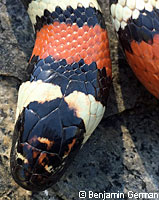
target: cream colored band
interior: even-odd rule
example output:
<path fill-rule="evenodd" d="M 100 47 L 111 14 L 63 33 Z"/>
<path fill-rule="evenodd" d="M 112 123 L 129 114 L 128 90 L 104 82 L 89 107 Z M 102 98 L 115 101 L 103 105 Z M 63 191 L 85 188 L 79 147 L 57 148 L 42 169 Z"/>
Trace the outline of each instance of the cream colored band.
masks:
<path fill-rule="evenodd" d="M 34 0 L 29 4 L 28 13 L 29 15 L 33 25 L 36 23 L 36 16 L 38 16 L 40 17 L 44 15 L 44 10 L 46 9 L 51 12 L 55 11 L 55 8 L 58 6 L 62 8 L 64 10 L 68 7 L 66 6 L 70 6 L 74 9 L 76 9 L 78 5 L 79 6 L 84 6 L 85 8 L 90 7 L 88 6 L 94 7 L 99 10 L 101 10 L 99 6 L 99 5 L 96 0 Z"/>
<path fill-rule="evenodd" d="M 75 91 L 70 94 L 67 96 L 63 96 L 61 91 L 60 86 L 49 83 L 42 82 L 41 80 L 37 80 L 39 81 L 30 82 L 28 81 L 24 83 L 20 86 L 18 97 L 18 101 L 16 115 L 16 119 L 17 121 L 19 115 L 23 110 L 26 107 L 32 102 L 36 101 L 40 103 L 44 103 L 46 101 L 51 101 L 57 98 L 62 98 L 62 96 L 67 104 L 68 104 L 69 108 L 75 110 L 75 113 L 77 117 L 81 118 L 84 122 L 86 130 L 84 142 L 86 141 L 95 129 L 101 120 L 103 116 L 105 111 L 105 107 L 90 94 L 86 95 L 86 94 L 79 91 Z"/>
<path fill-rule="evenodd" d="M 118 29 L 120 28 L 124 29 L 127 24 L 128 19 L 133 18 L 131 19 L 136 19 L 139 17 L 140 13 L 140 11 L 145 9 L 146 10 L 150 12 L 153 11 L 154 8 L 159 9 L 159 0 L 118 0 L 118 3 L 116 4 L 112 4 L 110 10 L 111 8 L 111 13 L 114 26 L 116 31 L 120 30 Z"/>

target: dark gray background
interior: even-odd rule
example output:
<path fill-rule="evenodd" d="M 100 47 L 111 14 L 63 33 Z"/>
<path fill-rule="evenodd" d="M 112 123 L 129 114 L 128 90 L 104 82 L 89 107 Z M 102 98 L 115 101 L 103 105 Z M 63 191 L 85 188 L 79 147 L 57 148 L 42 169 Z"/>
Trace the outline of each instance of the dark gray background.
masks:
<path fill-rule="evenodd" d="M 128 191 L 139 192 L 159 192 L 159 113 L 159 102 L 150 94 L 149 94 L 136 78 L 127 64 L 115 36 L 110 20 L 109 13 L 108 0 L 100 0 L 99 2 L 103 11 L 109 35 L 112 61 L 113 67 L 113 82 L 108 103 L 108 107 L 104 117 L 97 129 L 79 153 L 76 158 L 63 177 L 58 183 L 46 191 L 38 194 L 33 194 L 24 190 L 14 183 L 11 176 L 9 166 L 9 155 L 14 125 L 17 96 L 17 91 L 20 81 L 26 77 L 25 71 L 34 43 L 34 36 L 30 22 L 25 10 L 19 0 L 0 0 L 0 199 L 26 199 L 75 200 L 79 199 L 78 194 L 80 190 L 99 192 L 125 192 L 126 195 Z"/>

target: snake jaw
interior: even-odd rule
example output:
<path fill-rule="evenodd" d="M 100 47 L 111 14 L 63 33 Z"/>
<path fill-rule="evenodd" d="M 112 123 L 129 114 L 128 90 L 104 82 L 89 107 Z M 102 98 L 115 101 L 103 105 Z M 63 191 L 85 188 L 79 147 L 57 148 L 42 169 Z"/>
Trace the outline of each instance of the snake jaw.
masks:
<path fill-rule="evenodd" d="M 89 137 L 101 119 L 106 108 L 90 94 L 86 95 L 84 92 L 78 91 L 70 92 L 71 84 L 65 87 L 67 92 L 63 93 L 60 86 L 40 81 L 23 83 L 19 90 L 17 110 L 17 116 L 15 128 L 13 136 L 13 143 L 11 153 L 11 169 L 14 179 L 19 185 L 28 190 L 35 191 L 43 190 L 49 187 L 58 181 L 65 171 L 77 152 L 83 144 Z"/>
<path fill-rule="evenodd" d="M 64 1 L 40 0 L 22 0 L 27 10 L 33 25 L 35 27 L 36 39 L 32 55 L 29 62 L 28 72 L 30 76 L 30 80 L 25 82 L 21 85 L 19 90 L 16 117 L 16 122 L 13 139 L 11 154 L 11 169 L 14 180 L 25 189 L 33 191 L 40 191 L 45 189 L 57 182 L 73 159 L 75 155 L 91 135 L 103 117 L 105 109 L 111 81 L 111 66 L 108 37 L 103 17 L 99 6 L 96 0 L 75 0 L 71 2 L 68 0 Z"/>
<path fill-rule="evenodd" d="M 86 130 L 82 129 L 82 125 L 65 127 L 61 129 L 61 133 L 57 133 L 54 127 L 55 125 L 50 130 L 48 129 L 50 120 L 47 117 L 47 129 L 38 127 L 38 129 L 42 131 L 35 135 L 33 131 L 30 132 L 27 137 L 23 137 L 25 130 L 25 126 L 28 119 L 26 113 L 29 111 L 25 108 L 18 118 L 14 131 L 13 144 L 11 152 L 11 172 L 15 181 L 21 186 L 27 190 L 36 191 L 40 191 L 46 189 L 57 182 L 63 174 L 74 156 L 78 151 L 81 146 L 83 139 L 83 135 Z M 39 137 L 41 133 L 44 137 Z M 56 126 L 58 123 L 56 120 Z M 58 118 L 56 115 L 56 119 Z M 53 122 L 50 123 L 53 124 Z"/>

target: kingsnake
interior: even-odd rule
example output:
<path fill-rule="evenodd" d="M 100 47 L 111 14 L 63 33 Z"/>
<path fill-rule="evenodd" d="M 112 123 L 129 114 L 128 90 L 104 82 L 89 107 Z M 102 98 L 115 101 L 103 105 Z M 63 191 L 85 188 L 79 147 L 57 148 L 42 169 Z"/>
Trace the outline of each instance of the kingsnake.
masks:
<path fill-rule="evenodd" d="M 29 80 L 21 85 L 19 90 L 16 117 L 16 122 L 11 153 L 11 171 L 14 179 L 19 185 L 28 190 L 34 191 L 38 191 L 46 189 L 59 180 L 78 151 L 83 145 L 97 126 L 102 118 L 104 113 L 112 77 L 111 72 L 111 65 L 108 40 L 104 19 L 99 6 L 96 0 L 22 0 L 27 10 L 36 33 L 36 39 L 34 49 L 28 65 Z M 159 78 L 158 71 L 159 57 L 157 52 L 159 43 L 159 0 L 110 0 L 110 11 L 116 32 L 125 54 L 128 62 L 139 79 L 154 96 L 159 97 L 159 88 L 158 84 Z"/>
<path fill-rule="evenodd" d="M 110 0 L 110 7 L 112 19 L 114 23 L 115 30 L 122 46 L 127 59 L 129 64 L 137 77 L 150 92 L 157 98 L 159 98 L 159 38 L 159 0 Z"/>
<path fill-rule="evenodd" d="M 28 72 L 30 75 L 30 80 L 22 84 L 19 90 L 16 117 L 16 121 L 11 152 L 11 171 L 14 179 L 19 185 L 28 190 L 34 191 L 38 191 L 46 189 L 59 180 L 77 152 L 83 145 L 102 119 L 104 113 L 109 90 L 111 82 L 111 65 L 107 32 L 101 10 L 96 0 L 22 0 L 27 10 L 35 30 L 36 36 L 35 44 L 28 68 Z"/>

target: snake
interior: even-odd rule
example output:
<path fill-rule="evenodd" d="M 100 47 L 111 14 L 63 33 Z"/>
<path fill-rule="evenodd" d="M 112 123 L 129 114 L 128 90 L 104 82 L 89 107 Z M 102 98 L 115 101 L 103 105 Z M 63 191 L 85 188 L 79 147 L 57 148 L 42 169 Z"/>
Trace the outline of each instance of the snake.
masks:
<path fill-rule="evenodd" d="M 96 0 L 21 0 L 25 7 L 30 17 L 35 34 L 35 43 L 27 70 L 29 77 L 27 81 L 22 83 L 19 89 L 14 132 L 13 137 L 10 160 L 11 172 L 14 179 L 20 186 L 27 190 L 34 191 L 41 191 L 46 189 L 58 182 L 79 151 L 97 127 L 103 116 L 107 105 L 107 101 L 112 80 L 112 71 L 108 36 L 103 15 L 100 7 Z M 157 98 L 159 97 L 159 0 L 109 0 L 110 7 L 110 14 L 116 35 L 122 47 L 128 63 L 136 76 L 149 92 Z"/>
<path fill-rule="evenodd" d="M 110 12 L 116 34 L 122 47 L 127 60 L 134 73 L 139 80 L 145 87 L 148 91 L 158 99 L 159 99 L 159 52 L 158 54 L 159 48 L 159 0 L 110 0 Z"/>
<path fill-rule="evenodd" d="M 32 26 L 35 32 L 35 42 L 31 57 L 29 61 L 27 71 L 29 78 L 20 85 L 18 96 L 16 115 L 10 158 L 10 167 L 13 178 L 17 184 L 27 190 L 35 192 L 45 190 L 60 180 L 60 179 L 73 160 L 76 155 L 97 127 L 103 116 L 107 105 L 107 101 L 112 80 L 112 72 L 109 45 L 108 36 L 104 19 L 101 9 L 96 0 L 22 0 L 30 18 Z"/>

